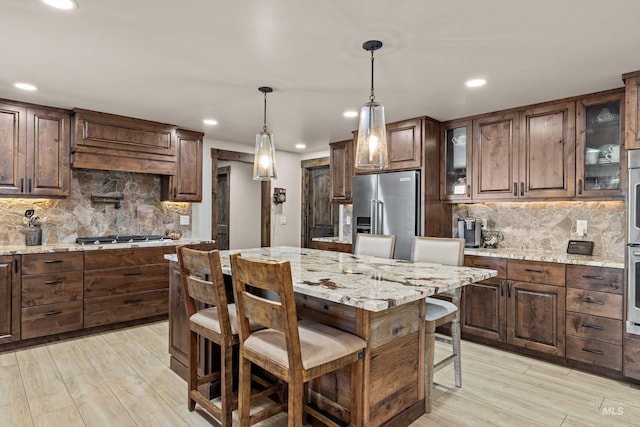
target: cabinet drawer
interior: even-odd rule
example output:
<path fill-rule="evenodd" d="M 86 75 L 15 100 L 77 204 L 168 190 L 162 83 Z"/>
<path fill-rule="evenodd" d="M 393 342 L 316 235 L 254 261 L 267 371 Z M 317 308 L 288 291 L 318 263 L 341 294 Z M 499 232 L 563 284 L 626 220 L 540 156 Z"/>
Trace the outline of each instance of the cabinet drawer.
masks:
<path fill-rule="evenodd" d="M 623 294 L 623 282 L 624 270 L 620 269 L 597 267 L 590 267 L 574 265 L 566 265 L 566 282 L 567 286 L 572 287 L 619 294 Z"/>
<path fill-rule="evenodd" d="M 22 255 L 22 275 L 38 274 L 77 270 L 83 270 L 83 252 L 57 252 L 53 253 L 34 254 Z"/>
<path fill-rule="evenodd" d="M 158 289 L 167 289 L 169 284 L 169 265 L 167 263 L 158 265 L 146 265 L 131 267 L 90 270 L 85 272 L 84 283 L 84 295 L 85 299 L 97 298 Z"/>
<path fill-rule="evenodd" d="M 503 258 L 481 257 L 483 256 L 466 255 L 464 258 L 464 265 L 468 267 L 482 268 L 487 269 L 497 270 L 498 273 L 496 277 L 499 278 L 506 278 L 507 268 L 507 260 Z"/>
<path fill-rule="evenodd" d="M 111 323 L 121 322 L 153 316 L 160 315 L 168 313 L 168 299 L 169 289 L 161 290 L 149 291 L 89 300 L 86 300 L 84 306 L 84 326 L 88 327 Z"/>
<path fill-rule="evenodd" d="M 595 365 L 619 371 L 622 369 L 622 347 L 617 345 L 581 338 L 571 336 L 567 336 L 567 358 L 573 360 Z"/>
<path fill-rule="evenodd" d="M 177 247 L 173 246 L 163 246 L 161 247 L 135 248 L 86 251 L 84 255 L 84 266 L 85 270 L 134 266 L 146 264 L 163 264 L 168 262 L 164 258 L 164 254 L 175 253 Z"/>
<path fill-rule="evenodd" d="M 24 276 L 22 278 L 22 307 L 26 307 L 63 302 L 70 301 L 81 301 L 83 296 L 83 275 L 82 271 L 65 272 Z"/>
<path fill-rule="evenodd" d="M 82 301 L 74 301 L 42 306 L 22 308 L 22 339 L 25 339 L 49 335 L 81 329 L 83 326 L 83 306 Z"/>
<path fill-rule="evenodd" d="M 565 286 L 565 265 L 561 264 L 545 262 L 524 261 L 516 260 L 507 260 L 508 276 L 510 280 L 548 284 L 559 286 Z"/>
<path fill-rule="evenodd" d="M 569 335 L 605 342 L 616 345 L 622 345 L 622 340 L 623 328 L 621 320 L 607 318 L 578 313 L 568 312 L 566 319 L 566 334 Z"/>
<path fill-rule="evenodd" d="M 314 241 L 313 243 L 314 249 L 332 251 L 348 253 L 352 253 L 352 244 L 337 242 Z"/>
<path fill-rule="evenodd" d="M 567 311 L 588 314 L 622 320 L 623 308 L 623 299 L 622 295 L 571 288 L 567 288 Z"/>

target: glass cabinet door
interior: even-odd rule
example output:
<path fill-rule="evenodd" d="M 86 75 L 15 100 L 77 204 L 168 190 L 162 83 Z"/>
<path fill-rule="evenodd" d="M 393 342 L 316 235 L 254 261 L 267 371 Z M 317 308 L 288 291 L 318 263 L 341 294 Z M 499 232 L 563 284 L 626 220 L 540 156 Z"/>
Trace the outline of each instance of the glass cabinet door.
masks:
<path fill-rule="evenodd" d="M 445 123 L 442 128 L 442 136 L 443 140 L 441 153 L 443 166 L 441 176 L 441 200 L 460 200 L 469 199 L 471 195 L 471 160 L 470 156 L 471 152 L 471 121 L 457 121 L 453 122 Z"/>
<path fill-rule="evenodd" d="M 624 150 L 622 144 L 622 122 L 624 114 L 623 107 L 624 103 L 623 99 L 624 93 L 589 98 L 579 101 L 577 110 L 578 118 L 577 124 L 579 138 L 576 145 L 577 187 L 577 197 L 622 195 L 623 180 L 621 179 Z"/>

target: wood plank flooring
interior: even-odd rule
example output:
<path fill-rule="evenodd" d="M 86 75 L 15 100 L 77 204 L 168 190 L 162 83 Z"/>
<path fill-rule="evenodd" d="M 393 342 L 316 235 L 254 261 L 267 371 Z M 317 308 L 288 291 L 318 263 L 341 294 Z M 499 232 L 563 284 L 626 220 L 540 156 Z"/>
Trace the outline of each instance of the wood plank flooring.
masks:
<path fill-rule="evenodd" d="M 199 426 L 218 425 L 200 409 L 190 413 L 186 406 L 186 383 L 170 370 L 167 349 L 168 323 L 164 321 L 152 324 L 11 352 L 0 353 L 0 426 L 50 426 L 54 427 L 83 426 Z M 454 385 L 452 366 L 435 374 L 436 394 L 432 413 L 421 417 L 411 426 L 613 426 L 640 425 L 640 387 L 608 379 L 467 342 L 462 343 L 463 388 L 457 389 Z M 258 425 L 263 427 L 286 426 L 286 414 L 281 414 Z"/>

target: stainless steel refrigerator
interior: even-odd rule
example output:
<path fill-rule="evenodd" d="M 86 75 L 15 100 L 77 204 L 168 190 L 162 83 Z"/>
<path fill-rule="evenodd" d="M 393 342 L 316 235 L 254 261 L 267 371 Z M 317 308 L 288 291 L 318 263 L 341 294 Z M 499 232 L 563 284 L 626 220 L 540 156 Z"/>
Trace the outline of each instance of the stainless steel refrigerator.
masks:
<path fill-rule="evenodd" d="M 365 175 L 353 176 L 352 187 L 353 209 L 352 213 L 353 219 L 352 227 L 354 248 L 357 233 L 384 234 L 392 234 L 396 236 L 395 258 L 408 260 L 411 256 L 413 237 L 421 234 L 420 177 L 420 171 L 404 171 Z"/>

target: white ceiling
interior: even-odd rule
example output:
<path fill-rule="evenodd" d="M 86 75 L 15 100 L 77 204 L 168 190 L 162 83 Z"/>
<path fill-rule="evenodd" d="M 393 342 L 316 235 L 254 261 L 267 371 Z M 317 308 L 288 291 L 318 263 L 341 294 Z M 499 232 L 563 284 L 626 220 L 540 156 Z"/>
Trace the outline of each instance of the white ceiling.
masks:
<path fill-rule="evenodd" d="M 620 74 L 640 69 L 640 55 L 637 50 L 640 35 L 640 0 L 320 0 L 312 1 L 290 0 L 78 0 L 80 9 L 69 12 L 52 9 L 39 0 L 1 0 L 0 5 L 0 97 L 66 108 L 78 107 L 175 124 L 183 128 L 204 131 L 209 139 L 253 145 L 256 133 L 262 129 L 263 99 L 257 88 L 265 84 L 275 88 L 268 98 L 268 128 L 274 133 L 277 149 L 295 151 L 295 143 L 307 143 L 306 153 L 327 149 L 327 142 L 350 138 L 358 119 L 344 119 L 344 110 L 356 110 L 369 99 L 370 54 L 361 48 L 364 41 L 377 38 L 385 44 L 375 55 L 376 100 L 384 104 L 388 122 L 424 115 L 445 120 L 623 86 Z M 463 83 L 474 76 L 487 78 L 487 86 L 469 90 Z M 40 90 L 30 93 L 17 90 L 12 85 L 19 80 L 35 84 Z M 204 126 L 201 120 L 212 117 L 220 123 L 214 127 Z"/>

